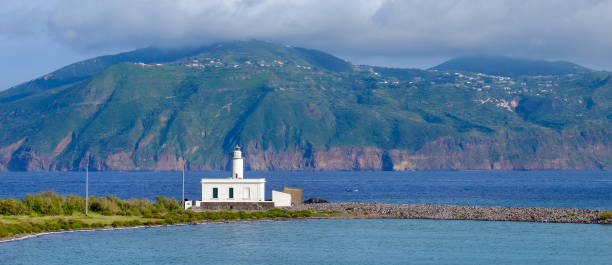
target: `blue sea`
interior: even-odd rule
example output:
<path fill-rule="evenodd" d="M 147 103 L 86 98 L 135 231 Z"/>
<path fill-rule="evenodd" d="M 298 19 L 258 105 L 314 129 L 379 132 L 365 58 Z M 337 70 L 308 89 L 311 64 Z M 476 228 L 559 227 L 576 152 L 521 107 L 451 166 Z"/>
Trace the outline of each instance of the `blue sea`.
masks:
<path fill-rule="evenodd" d="M 580 208 L 612 209 L 612 172 L 600 171 L 482 171 L 404 172 L 330 172 L 254 171 L 245 173 L 245 177 L 266 178 L 267 199 L 271 197 L 271 190 L 282 190 L 283 186 L 299 187 L 304 189 L 304 199 L 315 197 L 326 199 L 333 202 L 348 202 L 346 201 L 397 203 L 508 206 L 537 207 Z M 169 196 L 180 200 L 182 183 L 181 172 L 89 172 L 89 195 L 104 196 L 110 194 L 123 198 L 146 198 L 153 199 L 157 195 Z M 0 172 L 0 198 L 20 197 L 46 190 L 53 190 L 62 194 L 73 194 L 85 196 L 85 172 Z M 229 177 L 231 173 L 222 171 L 207 171 L 203 172 L 185 172 L 185 196 L 192 200 L 201 200 L 201 178 L 216 178 Z"/>
<path fill-rule="evenodd" d="M 49 234 L 17 241 L 0 243 L 0 264 L 294 264 L 612 264 L 612 225 L 600 225 L 473 221 L 382 219 L 356 220 L 334 220 L 265 221 L 213 223 L 194 225 Z M 612 172 L 552 171 L 505 172 L 494 171 L 455 172 L 245 172 L 246 177 L 267 177 L 267 191 L 288 186 L 304 188 L 304 197 L 320 197 L 334 202 L 345 201 L 371 201 L 391 203 L 426 203 L 439 204 L 612 209 Z M 181 172 L 90 172 L 90 193 L 96 195 L 114 194 L 122 198 L 151 198 L 161 195 L 179 198 L 181 193 Z M 84 172 L 5 172 L 0 174 L 0 197 L 20 197 L 50 189 L 63 194 L 84 194 Z M 200 193 L 199 180 L 203 177 L 226 177 L 227 172 L 214 171 L 210 172 L 186 172 L 186 193 L 188 198 L 197 200 Z"/>

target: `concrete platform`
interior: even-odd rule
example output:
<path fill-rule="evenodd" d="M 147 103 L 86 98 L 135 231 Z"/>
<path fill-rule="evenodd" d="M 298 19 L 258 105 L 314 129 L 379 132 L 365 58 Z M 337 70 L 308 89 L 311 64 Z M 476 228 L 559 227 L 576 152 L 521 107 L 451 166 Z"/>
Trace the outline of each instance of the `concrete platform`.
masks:
<path fill-rule="evenodd" d="M 194 211 L 221 210 L 227 210 L 231 209 L 236 210 L 262 211 L 270 210 L 274 208 L 274 202 L 270 201 L 264 201 L 260 202 L 202 202 L 199 207 L 190 208 Z"/>

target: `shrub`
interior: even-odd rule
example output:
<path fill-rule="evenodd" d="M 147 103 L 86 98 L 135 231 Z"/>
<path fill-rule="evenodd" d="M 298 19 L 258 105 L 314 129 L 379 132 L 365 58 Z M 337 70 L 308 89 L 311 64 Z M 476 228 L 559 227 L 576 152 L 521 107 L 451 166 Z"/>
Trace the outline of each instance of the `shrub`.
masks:
<path fill-rule="evenodd" d="M 252 212 L 251 214 L 251 218 L 254 219 L 262 219 L 266 217 L 266 214 L 263 212 Z"/>
<path fill-rule="evenodd" d="M 102 203 L 95 201 L 89 203 L 89 210 L 95 212 L 102 212 L 103 210 L 103 208 Z"/>
<path fill-rule="evenodd" d="M 599 216 L 599 220 L 605 220 L 612 219 L 612 210 L 608 211 L 605 211 L 601 212 Z"/>
<path fill-rule="evenodd" d="M 5 223 L 0 222 L 0 238 L 6 237 L 8 236 L 8 232 L 7 225 L 3 224 Z"/>
<path fill-rule="evenodd" d="M 312 211 L 306 210 L 303 210 L 299 211 L 293 212 L 293 217 L 296 218 L 301 218 L 312 217 L 313 213 Z"/>
<path fill-rule="evenodd" d="M 217 211 L 195 212 L 188 210 L 183 210 L 180 203 L 172 198 L 158 196 L 155 203 L 145 199 L 122 200 L 116 196 L 111 195 L 103 197 L 89 197 L 89 211 L 106 215 L 116 215 L 139 216 L 158 219 L 154 221 L 145 221 L 144 225 L 156 225 L 184 223 L 206 220 L 220 220 L 290 218 L 300 218 L 313 216 L 313 212 L 307 210 L 299 211 L 292 211 L 284 209 L 273 209 L 265 212 L 257 211 Z M 85 199 L 81 197 L 72 195 L 59 195 L 50 190 L 34 195 L 28 195 L 20 200 L 10 199 L 0 199 L 0 215 L 22 215 L 27 214 L 35 216 L 44 215 L 71 215 L 76 212 L 85 212 Z M 110 225 L 104 223 L 86 223 L 73 218 L 54 218 L 36 222 L 25 222 L 14 224 L 7 224 L 0 222 L 0 237 L 4 237 L 24 233 L 36 233 L 46 231 L 107 227 Z M 144 224 L 141 220 L 136 219 L 128 221 L 115 221 L 110 224 L 111 227 L 135 226 Z"/>
<path fill-rule="evenodd" d="M 65 199 L 65 200 L 62 206 L 64 214 L 70 215 L 76 212 L 84 212 L 85 206 L 85 199 L 77 196 L 72 195 L 68 195 Z"/>
<path fill-rule="evenodd" d="M 249 219 L 251 218 L 251 214 L 241 210 L 241 211 L 238 212 L 238 217 L 241 219 Z"/>
<path fill-rule="evenodd" d="M 181 203 L 171 198 L 159 196 L 156 196 L 156 200 L 157 200 L 156 204 L 156 208 L 163 212 L 177 211 L 177 210 L 181 209 Z"/>
<path fill-rule="evenodd" d="M 59 223 L 58 225 L 57 220 L 46 220 L 43 225 L 43 226 L 45 229 L 45 231 L 49 231 L 58 230 L 60 229 Z"/>
<path fill-rule="evenodd" d="M 45 191 L 33 196 L 29 194 L 21 201 L 30 211 L 32 213 L 44 215 L 59 215 L 64 214 L 62 207 L 64 201 L 64 197 L 56 194 L 52 191 Z"/>
<path fill-rule="evenodd" d="M 270 218 L 276 218 L 280 217 L 285 218 L 291 218 L 292 216 L 291 211 L 289 210 L 283 209 L 279 209 L 275 208 L 268 211 L 267 212 L 267 216 Z"/>
<path fill-rule="evenodd" d="M 102 228 L 106 226 L 106 224 L 102 223 L 93 223 L 89 225 L 92 228 Z"/>
<path fill-rule="evenodd" d="M 51 191 L 46 191 L 35 195 L 28 194 L 26 197 L 20 200 L 11 199 L 5 200 L 0 199 L 0 214 L 5 215 L 22 215 L 26 214 L 35 215 L 71 215 L 76 212 L 84 213 L 85 207 L 85 199 L 81 197 L 72 195 L 59 195 Z M 113 215 L 136 216 L 147 215 L 152 216 L 156 214 L 161 214 L 173 211 L 181 210 L 180 203 L 171 198 L 158 196 L 156 203 L 143 199 L 122 200 L 114 195 L 109 195 L 105 197 L 95 197 L 91 196 L 89 199 L 89 211 L 99 213 L 105 215 Z"/>
<path fill-rule="evenodd" d="M 5 215 L 24 215 L 28 213 L 26 206 L 20 201 L 10 198 L 12 199 L 4 200 L 0 200 L 0 214 Z"/>
<path fill-rule="evenodd" d="M 116 201 L 113 201 L 113 198 L 109 199 L 108 197 L 101 197 L 97 198 L 91 197 L 90 202 L 89 208 L 91 211 L 100 213 L 103 215 L 116 215 L 118 214 L 122 211 Z"/>
<path fill-rule="evenodd" d="M 113 227 L 119 227 L 126 226 L 126 223 L 122 221 L 116 220 L 117 221 L 113 221 L 111 225 Z"/>

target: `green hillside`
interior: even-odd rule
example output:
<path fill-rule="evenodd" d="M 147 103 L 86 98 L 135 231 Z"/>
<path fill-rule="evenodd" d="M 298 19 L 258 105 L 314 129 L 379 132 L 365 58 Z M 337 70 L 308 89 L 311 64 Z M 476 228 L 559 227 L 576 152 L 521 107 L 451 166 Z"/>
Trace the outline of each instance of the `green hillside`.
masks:
<path fill-rule="evenodd" d="M 573 63 L 562 61 L 553 61 L 535 60 L 515 58 L 495 56 L 467 56 L 452 59 L 432 68 L 434 70 L 446 70 L 450 71 L 454 70 L 483 73 L 493 75 L 499 75 L 516 77 L 520 76 L 553 75 L 580 74 L 590 72 L 591 70 Z"/>
<path fill-rule="evenodd" d="M 214 44 L 210 46 L 176 50 L 149 48 L 121 54 L 96 58 L 73 64 L 43 77 L 0 93 L 0 170 L 75 170 L 83 167 L 90 156 L 93 168 L 100 170 L 172 170 L 184 161 L 190 169 L 223 169 L 228 166 L 231 147 L 239 143 L 245 150 L 247 168 L 255 170 L 288 169 L 351 170 L 508 169 L 610 169 L 612 165 L 612 84 L 609 72 L 581 71 L 574 74 L 502 76 L 476 72 L 385 68 L 355 65 L 320 51 L 255 41 Z"/>

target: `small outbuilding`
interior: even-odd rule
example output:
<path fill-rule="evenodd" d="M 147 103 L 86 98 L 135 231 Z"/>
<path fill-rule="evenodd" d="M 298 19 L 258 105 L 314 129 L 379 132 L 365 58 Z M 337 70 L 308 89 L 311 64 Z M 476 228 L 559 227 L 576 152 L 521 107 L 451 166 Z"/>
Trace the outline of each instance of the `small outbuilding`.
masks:
<path fill-rule="evenodd" d="M 302 204 L 303 189 L 302 188 L 288 187 L 285 186 L 283 189 L 283 192 L 291 195 L 291 204 L 294 205 L 298 205 Z"/>

